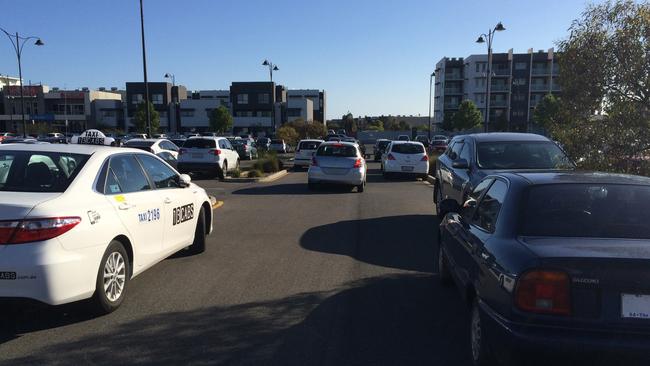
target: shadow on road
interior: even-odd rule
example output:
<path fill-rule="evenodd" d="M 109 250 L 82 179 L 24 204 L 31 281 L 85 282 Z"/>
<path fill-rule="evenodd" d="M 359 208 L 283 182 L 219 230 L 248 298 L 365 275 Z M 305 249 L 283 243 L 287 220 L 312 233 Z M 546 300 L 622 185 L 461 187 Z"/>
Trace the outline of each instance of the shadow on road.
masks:
<path fill-rule="evenodd" d="M 296 365 L 468 365 L 468 352 L 466 310 L 453 290 L 443 289 L 428 275 L 401 275 L 382 277 L 351 283 L 339 292 L 301 294 L 277 300 L 154 315 L 111 326 L 109 332 L 98 328 L 94 334 L 73 342 L 57 342 L 42 349 L 32 349 L 29 356 L 7 360 L 9 364 L 177 364 Z M 61 314 L 51 313 L 46 316 L 57 317 Z"/>
<path fill-rule="evenodd" d="M 303 248 L 315 251 L 349 256 L 363 262 L 386 267 L 432 273 L 437 262 L 436 255 L 438 247 L 436 235 L 439 221 L 435 215 L 405 215 L 403 216 L 392 216 L 368 219 L 345 221 L 314 227 L 306 231 L 300 239 L 300 244 Z"/>
<path fill-rule="evenodd" d="M 353 190 L 351 187 L 332 185 L 327 185 L 319 186 L 317 190 L 311 191 L 309 190 L 306 182 L 304 183 L 292 183 L 253 187 L 240 189 L 232 192 L 235 195 L 303 195 L 326 194 L 336 194 L 349 193 Z"/>

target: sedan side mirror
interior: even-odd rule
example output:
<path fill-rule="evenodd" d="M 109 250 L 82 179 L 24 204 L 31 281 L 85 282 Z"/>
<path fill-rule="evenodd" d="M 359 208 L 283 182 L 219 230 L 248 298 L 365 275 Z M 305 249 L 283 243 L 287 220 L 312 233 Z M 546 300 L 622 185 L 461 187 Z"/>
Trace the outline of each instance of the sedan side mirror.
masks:
<path fill-rule="evenodd" d="M 469 164 L 467 160 L 465 159 L 459 159 L 452 162 L 452 167 L 458 169 L 467 169 L 469 168 Z"/>
<path fill-rule="evenodd" d="M 460 205 L 458 203 L 455 199 L 445 199 L 438 203 L 440 207 L 440 212 L 444 215 L 450 212 L 459 213 L 460 213 L 461 209 Z"/>
<path fill-rule="evenodd" d="M 185 188 L 190 186 L 191 181 L 191 177 L 189 175 L 185 174 L 181 174 L 179 177 L 179 185 L 181 188 Z"/>

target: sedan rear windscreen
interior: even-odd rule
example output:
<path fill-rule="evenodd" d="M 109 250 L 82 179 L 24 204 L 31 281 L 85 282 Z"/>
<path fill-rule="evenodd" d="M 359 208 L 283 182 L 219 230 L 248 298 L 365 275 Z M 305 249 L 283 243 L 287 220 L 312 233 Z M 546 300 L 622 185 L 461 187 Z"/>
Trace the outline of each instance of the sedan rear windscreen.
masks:
<path fill-rule="evenodd" d="M 603 184 L 553 184 L 530 187 L 525 195 L 521 216 L 522 220 L 519 233 L 524 236 L 627 238 L 650 239 L 650 222 L 647 218 L 647 208 L 650 201 L 650 186 Z"/>
<path fill-rule="evenodd" d="M 216 148 L 216 143 L 214 139 L 212 139 L 192 138 L 185 141 L 183 148 L 188 148 L 211 149 Z"/>
<path fill-rule="evenodd" d="M 521 141 L 511 141 L 507 142 L 486 142 L 478 143 L 477 160 L 479 167 L 483 169 L 573 169 L 575 166 L 565 154 L 555 143 L 549 142 Z"/>
<path fill-rule="evenodd" d="M 299 148 L 301 150 L 315 150 L 320 146 L 321 142 L 313 141 L 302 141 L 301 143 L 300 141 Z"/>
<path fill-rule="evenodd" d="M 424 153 L 424 148 L 422 145 L 418 144 L 393 144 L 391 151 L 395 153 L 406 154 L 420 154 Z"/>
<path fill-rule="evenodd" d="M 319 147 L 316 153 L 316 156 L 322 156 L 343 157 L 357 157 L 357 151 L 354 146 L 344 145 L 323 145 Z"/>
<path fill-rule="evenodd" d="M 136 141 L 130 140 L 132 141 L 127 141 L 124 145 L 127 147 L 137 148 L 140 147 L 150 147 L 155 143 L 152 141 Z"/>
<path fill-rule="evenodd" d="M 19 151 L 1 151 L 0 156 L 0 191 L 27 192 L 64 192 L 76 176 L 91 155 L 53 152 Z"/>

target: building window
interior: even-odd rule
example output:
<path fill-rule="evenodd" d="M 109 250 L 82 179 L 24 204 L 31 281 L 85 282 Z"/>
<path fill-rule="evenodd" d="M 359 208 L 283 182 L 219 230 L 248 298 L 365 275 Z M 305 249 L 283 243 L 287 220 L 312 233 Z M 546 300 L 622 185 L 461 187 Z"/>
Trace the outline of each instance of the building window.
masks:
<path fill-rule="evenodd" d="M 153 94 L 152 97 L 152 103 L 155 105 L 162 105 L 163 103 L 163 95 L 161 94 Z"/>
<path fill-rule="evenodd" d="M 516 62 L 515 65 L 515 69 L 518 70 L 525 70 L 527 67 L 527 63 L 525 62 Z"/>
<path fill-rule="evenodd" d="M 287 111 L 287 116 L 290 117 L 300 117 L 301 115 L 301 109 L 297 108 L 289 108 Z"/>
<path fill-rule="evenodd" d="M 526 100 L 526 95 L 521 93 L 516 93 L 518 94 L 514 94 L 513 99 L 514 101 L 518 102 L 522 102 Z"/>
<path fill-rule="evenodd" d="M 160 118 L 167 118 L 167 111 L 159 111 L 159 114 Z"/>
<path fill-rule="evenodd" d="M 270 95 L 267 93 L 261 93 L 263 94 L 258 94 L 258 104 L 269 104 L 270 102 Z"/>
<path fill-rule="evenodd" d="M 103 119 L 104 118 L 108 118 L 115 117 L 115 111 L 111 110 L 106 110 L 102 112 Z"/>
<path fill-rule="evenodd" d="M 237 111 L 235 114 L 236 117 L 252 117 L 254 116 L 254 112 L 252 111 Z"/>
<path fill-rule="evenodd" d="M 237 104 L 248 104 L 248 94 L 238 94 L 237 97 Z"/>
<path fill-rule="evenodd" d="M 523 86 L 527 84 L 527 79 L 525 78 L 517 78 L 513 79 L 513 85 L 518 86 Z"/>
<path fill-rule="evenodd" d="M 181 110 L 181 116 L 184 117 L 194 117 L 194 110 Z"/>
<path fill-rule="evenodd" d="M 132 104 L 136 104 L 136 105 L 140 104 L 143 100 L 143 95 L 141 94 L 133 94 L 132 97 Z"/>

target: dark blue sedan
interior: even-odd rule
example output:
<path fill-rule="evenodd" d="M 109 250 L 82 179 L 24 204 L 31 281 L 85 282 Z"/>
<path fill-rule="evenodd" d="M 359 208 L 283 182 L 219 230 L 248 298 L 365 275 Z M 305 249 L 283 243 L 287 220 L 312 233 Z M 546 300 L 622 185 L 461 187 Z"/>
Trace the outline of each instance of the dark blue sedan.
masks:
<path fill-rule="evenodd" d="M 516 172 L 491 175 L 482 180 L 469 195 L 461 207 L 453 198 L 439 203 L 448 213 L 441 220 L 438 260 L 440 279 L 444 283 L 455 282 L 471 310 L 470 334 L 472 357 L 476 365 L 491 364 L 493 358 L 512 361 L 518 357 L 541 353 L 555 357 L 583 352 L 598 357 L 610 354 L 620 357 L 632 356 L 650 360 L 650 179 L 643 177 L 598 173 L 560 172 Z"/>
<path fill-rule="evenodd" d="M 468 192 L 472 191 L 481 180 L 488 175 L 496 172 L 518 170 L 574 170 L 575 166 L 560 147 L 552 141 L 541 135 L 526 133 L 479 133 L 454 137 L 443 154 L 438 157 L 435 171 L 434 200 L 437 214 L 441 216 L 445 214 L 437 203 L 448 198 L 455 199 L 459 204 L 463 203 Z"/>

